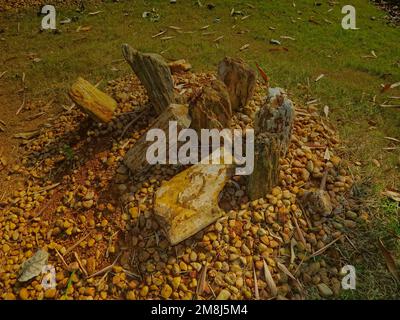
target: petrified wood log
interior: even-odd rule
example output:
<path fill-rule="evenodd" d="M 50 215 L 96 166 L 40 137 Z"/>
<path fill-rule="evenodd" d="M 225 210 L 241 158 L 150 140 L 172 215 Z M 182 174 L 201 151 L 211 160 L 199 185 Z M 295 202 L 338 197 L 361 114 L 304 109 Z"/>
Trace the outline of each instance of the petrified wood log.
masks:
<path fill-rule="evenodd" d="M 279 88 L 269 89 L 269 95 L 266 104 L 256 113 L 255 124 L 254 169 L 248 180 L 248 191 L 250 199 L 254 200 L 266 196 L 279 181 L 279 158 L 285 156 L 290 142 L 294 118 L 294 109 L 291 101 L 284 96 Z"/>
<path fill-rule="evenodd" d="M 226 57 L 218 64 L 218 76 L 220 80 L 224 82 L 227 88 L 230 98 L 232 110 L 235 111 L 239 110 L 245 106 L 254 94 L 256 82 L 256 75 L 255 71 L 248 66 L 243 60 Z"/>
<path fill-rule="evenodd" d="M 176 121 L 177 125 L 177 132 L 190 126 L 191 121 L 188 112 L 188 106 L 185 105 L 172 104 L 157 117 L 151 125 L 151 128 L 160 129 L 165 133 L 167 146 L 166 144 L 165 156 L 168 164 L 168 149 L 175 147 L 169 144 L 169 121 Z M 126 154 L 124 158 L 124 164 L 135 174 L 145 173 L 151 166 L 146 157 L 147 149 L 155 142 L 151 141 L 146 141 L 146 135 L 145 133 Z M 163 155 L 160 155 L 161 158 Z"/>
<path fill-rule="evenodd" d="M 170 104 L 175 102 L 173 88 L 173 81 L 169 66 L 162 56 L 152 53 L 142 53 L 134 49 L 127 44 L 123 44 L 122 47 L 123 54 L 125 58 L 146 89 L 149 97 L 150 101 L 156 110 L 158 114 L 161 114 Z"/>
<path fill-rule="evenodd" d="M 69 94 L 72 99 L 84 112 L 88 113 L 91 117 L 97 121 L 108 123 L 112 119 L 113 113 L 117 105 L 116 101 L 112 98 L 98 89 L 83 78 L 79 77 L 75 83 L 71 87 Z"/>
<path fill-rule="evenodd" d="M 218 80 L 213 80 L 211 84 L 202 88 L 189 102 L 189 111 L 192 121 L 191 127 L 199 133 L 201 129 L 213 129 L 215 128 L 221 130 L 225 128 L 229 128 L 231 120 L 232 114 L 231 106 L 228 93 L 224 84 Z"/>
<path fill-rule="evenodd" d="M 215 164 L 209 165 L 201 164 L 197 164 L 183 171 L 168 181 L 162 184 L 155 195 L 154 208 L 155 216 L 164 231 L 166 236 L 173 246 L 193 235 L 217 220 L 221 216 L 222 212 L 218 205 L 218 197 L 224 186 L 232 175 L 233 171 L 232 165 L 220 164 Z"/>

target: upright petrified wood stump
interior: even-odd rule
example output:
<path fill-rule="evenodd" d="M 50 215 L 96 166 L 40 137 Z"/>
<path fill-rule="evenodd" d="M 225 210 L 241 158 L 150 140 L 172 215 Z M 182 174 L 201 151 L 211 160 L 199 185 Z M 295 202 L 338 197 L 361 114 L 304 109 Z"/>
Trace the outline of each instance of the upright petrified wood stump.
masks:
<path fill-rule="evenodd" d="M 224 83 L 218 80 L 214 80 L 208 85 L 202 88 L 197 95 L 193 96 L 189 103 L 189 111 L 192 121 L 191 127 L 199 133 L 201 129 L 217 129 L 221 130 L 225 128 L 229 128 L 232 116 L 231 106 L 229 96 Z"/>
<path fill-rule="evenodd" d="M 170 104 L 175 102 L 173 87 L 173 80 L 171 74 L 170 68 L 162 56 L 152 53 L 142 53 L 134 49 L 127 44 L 123 44 L 122 47 L 123 54 L 125 58 L 146 89 L 149 97 L 150 101 L 156 110 L 158 114 L 161 114 Z"/>
<path fill-rule="evenodd" d="M 79 77 L 75 83 L 71 87 L 69 94 L 72 99 L 84 112 L 88 113 L 91 117 L 97 121 L 107 123 L 112 119 L 113 113 L 117 105 L 116 101 L 112 98 L 98 89 L 83 78 Z"/>
<path fill-rule="evenodd" d="M 166 134 L 166 144 L 168 141 L 169 125 L 170 121 L 177 121 L 177 132 L 190 126 L 191 120 L 188 114 L 188 106 L 186 105 L 171 104 L 165 111 L 161 113 L 155 121 L 151 124 L 151 128 L 160 129 Z M 126 154 L 124 158 L 124 164 L 135 174 L 145 173 L 151 166 L 146 158 L 146 154 L 149 147 L 154 142 L 150 141 L 146 141 L 146 135 L 145 133 Z M 168 160 L 168 150 L 170 147 L 169 142 L 166 146 L 166 152 L 165 156 Z"/>
<path fill-rule="evenodd" d="M 290 142 L 294 118 L 294 109 L 291 101 L 281 94 L 280 88 L 273 88 L 269 90 L 269 95 L 266 103 L 256 114 L 255 122 L 254 171 L 249 177 L 248 184 L 248 193 L 251 200 L 254 200 L 263 197 L 269 193 L 273 187 L 277 185 L 279 181 L 279 158 L 285 156 Z"/>
<path fill-rule="evenodd" d="M 237 111 L 244 107 L 252 97 L 254 93 L 256 82 L 256 75 L 255 71 L 250 68 L 245 62 L 240 59 L 236 59 L 228 57 L 226 57 L 218 64 L 218 76 L 220 80 L 224 82 L 228 90 L 233 111 Z"/>

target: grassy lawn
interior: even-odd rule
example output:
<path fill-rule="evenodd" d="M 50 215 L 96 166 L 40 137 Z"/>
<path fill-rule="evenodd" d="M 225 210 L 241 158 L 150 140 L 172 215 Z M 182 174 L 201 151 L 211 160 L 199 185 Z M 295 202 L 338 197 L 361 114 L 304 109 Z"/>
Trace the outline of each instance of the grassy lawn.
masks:
<path fill-rule="evenodd" d="M 231 1 L 214 0 L 215 8 L 199 7 L 195 1 L 179 1 L 175 6 L 164 0 L 152 1 L 123 1 L 116 3 L 107 2 L 96 5 L 87 5 L 85 13 L 77 13 L 74 8 L 57 7 L 57 26 L 60 33 L 39 32 L 41 18 L 34 9 L 0 13 L 0 39 L 0 73 L 7 70 L 1 81 L 0 102 L 4 104 L 6 93 L 18 97 L 17 91 L 21 88 L 21 77 L 24 72 L 28 99 L 55 99 L 54 107 L 60 109 L 60 104 L 69 104 L 67 90 L 78 75 L 94 83 L 103 79 L 100 88 L 106 86 L 106 81 L 131 72 L 129 66 L 122 60 L 121 43 L 128 43 L 139 50 L 162 53 L 168 59 L 184 58 L 191 62 L 195 70 L 215 70 L 218 62 L 226 55 L 242 57 L 252 65 L 259 63 L 271 78 L 271 85 L 286 88 L 296 102 L 303 103 L 318 98 L 321 114 L 325 105 L 329 106 L 329 116 L 341 134 L 343 145 L 342 153 L 351 161 L 353 175 L 362 177 L 356 186 L 358 198 L 371 222 L 360 227 L 355 236 L 354 246 L 360 251 L 355 253 L 353 246 L 344 249 L 344 254 L 357 271 L 357 291 L 347 291 L 343 298 L 399 298 L 399 289 L 387 270 L 378 246 L 378 238 L 382 239 L 386 247 L 393 252 L 395 257 L 400 258 L 400 237 L 399 204 L 380 197 L 380 192 L 387 188 L 400 189 L 400 149 L 387 152 L 384 148 L 396 145 L 383 137 L 400 138 L 400 109 L 379 107 L 381 103 L 398 104 L 398 100 L 389 100 L 391 96 L 400 96 L 399 87 L 381 94 L 381 84 L 400 82 L 400 28 L 387 24 L 384 13 L 365 0 L 339 1 L 331 7 L 326 0 L 319 6 L 314 5 L 314 0 L 281 1 L 277 0 Z M 357 10 L 357 30 L 344 30 L 341 26 L 341 7 L 351 3 Z M 142 18 L 142 13 L 153 8 L 161 15 L 158 23 Z M 60 20 L 76 16 L 78 20 L 61 26 Z M 13 115 L 21 103 L 9 103 Z M 90 26 L 91 30 L 76 32 L 79 26 Z M 161 37 L 151 37 L 163 30 L 168 30 Z M 244 14 L 231 16 L 231 8 Z M 281 45 L 270 44 L 271 39 L 279 40 Z M 92 16 L 87 13 L 99 10 L 103 12 Z M 373 50 L 377 58 L 367 58 Z M 316 83 L 315 79 L 321 74 L 326 75 Z M 239 50 L 246 44 L 250 44 L 246 50 Z M 175 38 L 162 40 L 167 35 Z M 34 56 L 42 60 L 33 62 Z M 222 36 L 221 41 L 213 41 Z"/>

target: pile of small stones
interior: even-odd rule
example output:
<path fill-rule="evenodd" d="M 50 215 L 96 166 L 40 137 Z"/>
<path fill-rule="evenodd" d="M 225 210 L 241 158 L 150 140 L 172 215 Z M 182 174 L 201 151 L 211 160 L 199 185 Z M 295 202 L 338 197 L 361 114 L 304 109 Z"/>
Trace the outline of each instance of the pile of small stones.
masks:
<path fill-rule="evenodd" d="M 369 219 L 363 212 L 352 212 L 346 199 L 354 180 L 348 173 L 345 161 L 335 154 L 339 141 L 334 131 L 316 108 L 311 106 L 303 108 L 297 105 L 293 136 L 287 156 L 281 160 L 280 183 L 264 198 L 252 201 L 246 196 L 246 181 L 244 177 L 234 176 L 221 193 L 220 207 L 226 211 L 222 218 L 194 236 L 173 247 L 169 245 L 152 213 L 153 196 L 159 185 L 181 171 L 184 167 L 156 166 L 144 176 L 132 176 L 121 163 L 125 154 L 148 128 L 155 115 L 148 103 L 148 97 L 136 76 L 129 76 L 109 82 L 107 92 L 119 102 L 114 119 L 109 124 L 96 124 L 75 107 L 65 112 L 42 128 L 39 137 L 25 141 L 26 155 L 20 164 L 7 166 L 10 178 L 23 177 L 26 185 L 0 202 L 0 297 L 4 299 L 253 299 L 304 299 L 312 289 L 324 299 L 340 295 L 341 257 L 337 245 L 346 240 L 345 233 L 354 228 L 360 219 Z M 50 256 L 48 262 L 56 268 L 56 288 L 46 290 L 41 283 L 43 274 L 27 282 L 18 282 L 21 265 L 39 249 L 47 250 Z M 301 207 L 301 199 L 305 192 L 317 189 L 326 170 L 327 174 L 326 189 L 330 195 L 334 210 L 331 216 L 327 217 L 309 213 Z M 185 100 L 197 88 L 215 78 L 214 73 L 186 73 L 174 76 L 175 89 Z M 233 127 L 251 129 L 255 112 L 263 103 L 268 88 L 259 81 L 254 96 L 243 112 L 235 114 Z M 269 268 L 278 291 L 276 295 L 272 294 L 265 277 L 264 264 Z M 138 110 L 148 104 L 143 115 L 138 118 Z M 138 119 L 128 126 L 133 118 Z"/>

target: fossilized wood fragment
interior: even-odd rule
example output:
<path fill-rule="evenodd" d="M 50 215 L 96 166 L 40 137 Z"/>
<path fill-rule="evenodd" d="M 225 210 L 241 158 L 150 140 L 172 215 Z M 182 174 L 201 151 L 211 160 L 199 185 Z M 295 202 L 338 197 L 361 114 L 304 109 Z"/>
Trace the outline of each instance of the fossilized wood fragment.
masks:
<path fill-rule="evenodd" d="M 213 129 L 215 128 L 221 130 L 225 128 L 229 128 L 231 123 L 232 113 L 231 106 L 228 93 L 224 84 L 218 80 L 213 80 L 210 85 L 202 88 L 189 102 L 189 110 L 192 121 L 191 127 L 198 132 L 202 129 Z"/>
<path fill-rule="evenodd" d="M 222 212 L 218 205 L 218 197 L 225 184 L 232 175 L 232 168 L 230 165 L 218 164 L 207 165 L 203 164 L 197 164 L 183 171 L 167 182 L 163 183 L 155 195 L 154 210 L 155 216 L 159 223 L 162 227 L 171 245 L 175 245 L 195 234 L 215 221 L 221 216 Z"/>
<path fill-rule="evenodd" d="M 305 192 L 301 200 L 301 202 L 305 210 L 309 211 L 313 215 L 323 216 L 325 217 L 331 215 L 333 208 L 329 194 L 325 189 L 328 172 L 326 170 L 321 181 L 320 188 L 316 190 L 312 190 Z"/>
<path fill-rule="evenodd" d="M 246 106 L 248 102 L 252 97 L 254 93 L 255 89 L 256 81 L 256 72 L 247 65 L 244 61 L 240 59 L 235 59 L 230 57 L 226 57 L 218 64 L 218 78 L 225 83 L 230 97 L 231 105 L 233 111 L 237 111 Z"/>
<path fill-rule="evenodd" d="M 280 89 L 269 89 L 269 95 L 266 104 L 256 113 L 255 124 L 254 169 L 248 180 L 248 191 L 250 199 L 254 200 L 263 197 L 269 193 L 273 187 L 277 185 L 279 181 L 279 158 L 285 156 L 290 142 L 294 118 L 294 109 L 291 101 L 281 94 Z"/>
<path fill-rule="evenodd" d="M 178 133 L 182 129 L 188 128 L 190 126 L 191 120 L 188 114 L 188 105 L 171 104 L 165 111 L 160 114 L 150 126 L 152 128 L 161 129 L 166 135 L 166 142 L 169 142 L 169 127 L 170 121 L 177 121 L 177 129 Z M 135 174 L 145 173 L 151 166 L 146 158 L 146 154 L 149 147 L 154 142 L 150 141 L 146 141 L 146 134 L 144 134 L 126 154 L 124 158 L 124 164 Z M 168 160 L 168 149 L 173 146 L 168 143 L 166 147 L 166 152 L 165 156 Z"/>
<path fill-rule="evenodd" d="M 127 44 L 123 44 L 122 47 L 123 54 L 125 58 L 146 89 L 151 102 L 158 114 L 161 114 L 170 104 L 175 102 L 173 87 L 173 80 L 171 75 L 170 68 L 162 56 L 152 53 L 142 53 L 134 49 Z"/>
<path fill-rule="evenodd" d="M 117 106 L 117 102 L 112 98 L 103 92 L 98 89 L 83 78 L 79 77 L 75 83 L 71 87 L 69 94 L 72 99 L 84 112 L 89 114 L 91 117 L 97 121 L 107 123 L 112 119 L 114 111 Z"/>
<path fill-rule="evenodd" d="M 170 69 L 172 74 L 185 72 L 189 71 L 192 67 L 193 66 L 184 59 L 180 59 L 180 60 L 173 61 L 168 63 L 168 65 Z"/>

